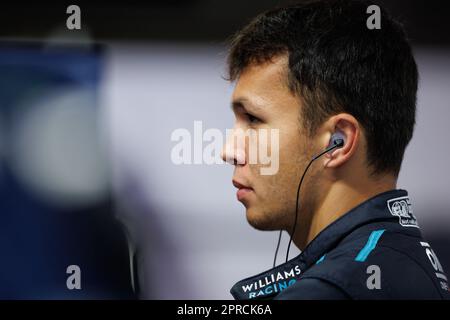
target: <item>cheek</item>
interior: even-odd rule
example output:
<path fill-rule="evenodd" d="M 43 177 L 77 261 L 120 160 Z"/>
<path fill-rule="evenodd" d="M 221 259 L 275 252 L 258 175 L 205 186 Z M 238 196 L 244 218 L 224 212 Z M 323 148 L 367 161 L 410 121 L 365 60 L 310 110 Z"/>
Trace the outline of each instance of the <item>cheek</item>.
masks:
<path fill-rule="evenodd" d="M 288 122 L 288 125 L 279 129 L 269 128 L 261 130 L 257 130 L 257 134 L 248 136 L 246 147 L 247 157 L 251 174 L 255 182 L 255 190 L 257 191 L 261 201 L 265 201 L 264 198 L 271 199 L 291 197 L 297 183 L 297 177 L 304 161 L 305 155 L 304 147 L 301 146 L 301 135 L 298 127 Z M 278 170 L 273 174 L 262 174 L 264 168 L 270 167 L 275 160 Z M 255 156 L 258 161 L 255 162 Z"/>
<path fill-rule="evenodd" d="M 300 138 L 296 130 L 292 129 L 278 130 L 271 129 L 269 130 L 261 130 L 258 135 L 249 137 L 246 150 L 247 154 L 247 158 L 252 175 L 260 184 L 269 189 L 283 189 L 287 184 L 290 188 L 291 180 L 295 180 L 298 173 L 298 169 L 304 159 L 304 155 L 300 146 Z M 264 174 L 262 168 L 275 167 L 279 169 L 272 172 Z M 291 134 L 293 130 L 296 134 Z"/>
<path fill-rule="evenodd" d="M 286 130 L 280 132 L 279 151 L 280 163 L 284 165 L 288 170 L 299 165 L 302 159 L 302 155 L 304 152 L 304 147 L 301 143 L 301 138 L 297 128 L 294 129 Z"/>
<path fill-rule="evenodd" d="M 300 146 L 299 137 L 297 136 L 288 135 L 280 137 L 279 152 L 279 169 L 276 175 L 268 176 L 261 176 L 257 177 L 264 183 L 263 197 L 281 202 L 283 206 L 295 205 L 295 200 L 296 192 L 302 169 L 305 165 L 305 152 Z"/>
<path fill-rule="evenodd" d="M 271 207 L 276 206 L 284 206 L 289 205 L 296 193 L 296 189 L 298 172 L 298 168 L 290 163 L 282 162 L 284 163 L 280 163 L 279 169 L 277 173 L 273 175 L 260 175 L 260 166 L 252 166 L 251 169 L 256 182 L 254 186 L 255 190 L 260 201 Z"/>

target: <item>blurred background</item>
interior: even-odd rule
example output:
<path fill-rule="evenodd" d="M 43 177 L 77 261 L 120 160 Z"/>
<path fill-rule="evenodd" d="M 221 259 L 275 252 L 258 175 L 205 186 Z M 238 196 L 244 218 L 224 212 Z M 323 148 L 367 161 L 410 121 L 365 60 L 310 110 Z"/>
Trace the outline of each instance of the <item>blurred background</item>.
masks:
<path fill-rule="evenodd" d="M 15 299 L 83 298 L 94 299 L 230 299 L 229 289 L 236 281 L 271 267 L 277 236 L 276 232 L 258 232 L 247 224 L 243 205 L 235 200 L 235 190 L 231 183 L 232 167 L 224 164 L 175 165 L 171 160 L 171 151 L 175 144 L 170 138 L 175 129 L 184 128 L 194 134 L 194 121 L 202 121 L 203 129 L 218 128 L 223 132 L 232 127 L 233 117 L 229 107 L 232 85 L 222 79 L 225 75 L 226 39 L 259 12 L 291 1 L 260 0 L 256 1 L 159 0 L 146 2 L 78 2 L 81 12 L 81 30 L 66 29 L 67 7 L 73 3 L 19 2 L 1 5 L 0 18 L 0 298 Z M 450 185 L 448 139 L 450 135 L 450 26 L 448 1 L 373 1 L 385 6 L 404 23 L 412 42 L 420 73 L 417 124 L 414 136 L 406 152 L 398 186 L 410 192 L 414 210 L 427 240 L 432 244 L 445 270 L 450 271 Z M 72 265 L 80 266 L 81 274 L 81 290 L 68 290 L 66 282 L 71 273 L 66 269 Z M 285 235 L 281 250 L 285 250 L 288 240 Z"/>

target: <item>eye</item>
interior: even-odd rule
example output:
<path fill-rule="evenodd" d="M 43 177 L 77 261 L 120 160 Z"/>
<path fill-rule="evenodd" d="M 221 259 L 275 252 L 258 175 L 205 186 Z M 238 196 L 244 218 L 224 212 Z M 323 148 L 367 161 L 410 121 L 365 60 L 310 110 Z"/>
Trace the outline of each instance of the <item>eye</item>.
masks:
<path fill-rule="evenodd" d="M 256 117 L 251 114 L 247 113 L 245 113 L 245 114 L 247 118 L 250 123 L 257 123 L 261 121 L 260 119 Z"/>

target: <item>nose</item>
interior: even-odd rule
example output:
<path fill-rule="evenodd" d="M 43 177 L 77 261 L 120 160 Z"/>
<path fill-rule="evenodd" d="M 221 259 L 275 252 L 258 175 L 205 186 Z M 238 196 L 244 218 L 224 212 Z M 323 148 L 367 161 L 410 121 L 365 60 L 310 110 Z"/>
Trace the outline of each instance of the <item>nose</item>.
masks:
<path fill-rule="evenodd" d="M 221 157 L 223 161 L 228 163 L 232 165 L 246 165 L 245 144 L 245 137 L 236 133 L 243 130 L 239 130 L 233 129 L 231 134 L 227 135 L 227 140 L 221 151 Z"/>

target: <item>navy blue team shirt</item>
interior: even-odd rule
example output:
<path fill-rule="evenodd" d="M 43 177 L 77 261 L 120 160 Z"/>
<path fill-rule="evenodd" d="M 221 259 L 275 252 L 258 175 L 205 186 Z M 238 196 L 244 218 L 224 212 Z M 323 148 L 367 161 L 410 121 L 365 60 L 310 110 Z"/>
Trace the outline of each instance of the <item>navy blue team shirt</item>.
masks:
<path fill-rule="evenodd" d="M 348 212 L 327 227 L 296 257 L 283 264 L 254 276 L 240 281 L 233 286 L 230 292 L 236 300 L 257 299 L 448 299 L 450 295 L 447 278 L 437 257 L 430 245 L 423 239 L 416 219 L 412 212 L 411 203 L 406 190 L 397 189 L 382 193 L 364 202 Z"/>

